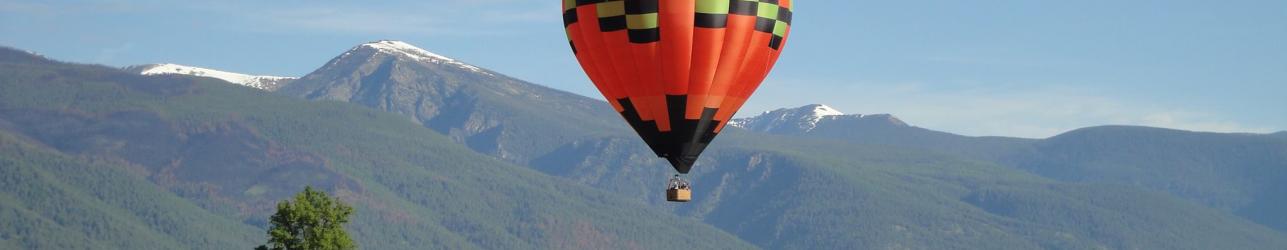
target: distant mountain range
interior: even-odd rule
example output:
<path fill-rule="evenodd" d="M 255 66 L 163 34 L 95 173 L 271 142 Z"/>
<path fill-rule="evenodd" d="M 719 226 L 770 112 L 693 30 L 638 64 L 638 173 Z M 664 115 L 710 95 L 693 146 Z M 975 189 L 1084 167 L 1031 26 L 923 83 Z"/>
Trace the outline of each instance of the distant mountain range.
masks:
<path fill-rule="evenodd" d="M 1230 212 L 1281 231 L 1287 231 L 1287 178 L 1287 138 L 1263 134 L 1211 133 L 1133 126 L 1101 126 L 1075 130 L 1033 143 L 1028 149 L 1013 153 L 1001 159 L 1001 163 L 1017 167 L 1053 179 L 1084 183 L 1109 183 L 1135 186 L 1168 193 L 1211 207 Z"/>
<path fill-rule="evenodd" d="M 0 207 L 31 221 L 5 223 L 0 232 L 56 231 L 106 245 L 133 248 L 129 240 L 146 236 L 168 246 L 198 244 L 241 247 L 246 238 L 256 238 L 270 204 L 307 184 L 322 187 L 361 207 L 352 229 L 362 247 L 384 249 L 439 247 L 454 248 L 715 248 L 1058 249 L 1117 248 L 1287 249 L 1281 183 L 1287 183 L 1287 135 L 1223 134 L 1121 126 L 1087 128 L 1046 139 L 962 136 L 909 125 L 891 115 L 847 115 L 821 104 L 778 110 L 738 120 L 711 147 L 690 176 L 696 186 L 694 203 L 674 204 L 662 201 L 660 183 L 673 172 L 654 156 L 605 102 L 529 83 L 394 41 L 378 41 L 353 47 L 314 72 L 266 91 L 223 85 L 212 79 L 170 75 L 144 76 L 102 67 L 58 63 L 19 51 L 2 50 L 0 64 L 0 147 L 19 148 L 0 155 L 2 178 L 28 172 L 28 182 L 0 181 L 15 189 L 0 191 Z M 13 234 L 18 240 L 0 241 L 0 247 L 55 246 L 59 240 L 40 234 Z M 93 218 L 106 217 L 131 225 L 119 235 L 96 234 Z M 224 229 L 203 231 L 167 221 L 210 221 Z M 102 188 L 80 180 L 99 180 L 134 184 L 132 189 Z M 42 201 L 43 189 L 76 194 L 63 201 Z M 47 213 L 42 204 L 58 204 L 83 212 Z M 116 197 L 158 197 L 145 203 Z M 74 171 L 91 165 L 105 173 Z M 41 221 L 76 221 L 55 227 Z"/>
<path fill-rule="evenodd" d="M 266 241 L 264 228 L 275 203 L 310 185 L 327 191 L 358 208 L 348 228 L 360 247 L 371 249 L 640 249 L 681 248 L 744 249 L 755 247 L 712 226 L 650 208 L 645 204 L 500 161 L 458 145 L 442 135 L 393 114 L 335 102 L 311 102 L 228 84 L 211 78 L 176 75 L 145 76 L 107 67 L 61 63 L 0 47 L 0 216 L 0 249 L 247 249 Z"/>
<path fill-rule="evenodd" d="M 845 141 L 850 143 L 893 146 L 922 149 L 993 162 L 1022 169 L 1045 177 L 1080 183 L 1107 183 L 1136 186 L 1155 191 L 1165 192 L 1215 208 L 1234 213 L 1273 228 L 1287 231 L 1287 212 L 1287 208 L 1287 187 L 1278 184 L 1287 179 L 1287 141 L 1279 134 L 1207 133 L 1133 126 L 1104 126 L 1078 129 L 1046 139 L 1037 140 L 1000 137 L 970 137 L 913 127 L 889 115 L 846 115 L 824 105 L 808 105 L 803 107 L 770 111 L 754 117 L 738 119 L 732 125 L 763 133 Z"/>
<path fill-rule="evenodd" d="M 568 163 L 551 163 L 567 159 L 598 158 L 594 153 L 569 157 L 559 152 L 548 153 L 541 150 L 522 152 L 522 148 L 549 149 L 551 145 L 565 145 L 570 139 L 584 145 L 586 138 L 547 138 L 548 135 L 575 135 L 590 131 L 614 131 L 617 139 L 591 139 L 593 145 L 611 148 L 634 144 L 629 133 L 619 129 L 616 119 L 604 119 L 609 111 L 605 105 L 584 105 L 596 102 L 494 73 L 479 74 L 483 70 L 397 41 L 379 41 L 357 46 L 303 79 L 312 79 L 279 92 L 315 100 L 342 100 L 410 116 L 445 134 L 454 134 L 454 138 L 478 151 L 563 176 L 575 176 L 585 172 L 601 172 L 610 170 L 567 170 Z M 1062 137 L 1044 140 L 998 137 L 968 137 L 912 126 L 888 114 L 866 115 L 847 115 L 826 105 L 816 104 L 766 112 L 754 117 L 737 119 L 730 124 L 754 132 L 824 140 L 839 140 L 857 144 L 887 146 L 944 153 L 1011 166 L 1056 179 L 1074 180 L 1042 169 L 1051 169 L 1052 160 L 1035 160 L 1044 142 Z M 1232 199 L 1228 196 L 1189 194 L 1174 187 L 1197 188 L 1198 183 L 1152 185 L 1121 179 L 1103 179 L 1099 174 L 1087 173 L 1088 177 L 1075 179 L 1086 182 L 1108 181 L 1172 193 L 1207 205 L 1217 199 Z M 1246 212 L 1236 213 L 1275 228 L 1287 229 L 1287 224 L 1272 216 L 1253 216 Z M 481 96 L 492 100 L 470 102 L 463 105 L 424 104 L 424 100 L 477 99 Z M 631 163 L 627 159 L 635 159 L 635 164 L 654 165 L 646 153 L 621 155 L 618 164 Z M 513 119 L 510 114 L 557 113 L 564 116 L 557 119 L 537 118 Z M 1241 205 L 1212 206 L 1230 212 L 1247 210 L 1258 211 L 1266 208 L 1247 208 L 1245 202 Z M 443 114 L 419 114 L 414 111 L 434 108 L 411 108 L 412 104 L 443 108 Z M 388 68 L 390 72 L 365 71 L 336 67 L 339 65 L 364 65 L 358 68 L 372 69 Z M 1269 163 L 1279 163 L 1268 169 L 1287 169 L 1281 160 L 1265 159 Z M 1232 182 L 1252 176 L 1238 175 L 1220 179 L 1224 182 Z M 1241 188 L 1241 197 L 1265 190 Z M 615 179 L 611 182 L 643 184 L 647 181 Z M 599 107 L 599 109 L 572 109 L 568 112 L 549 112 L 553 110 L 568 110 L 570 107 Z M 1167 171 L 1164 166 L 1143 166 L 1146 170 Z M 360 74 L 339 78 L 335 72 L 355 72 Z M 567 120 L 592 121 L 574 125 L 560 123 Z M 1260 166 L 1241 164 L 1226 167 L 1235 169 Z M 1285 180 L 1287 175 L 1270 175 L 1270 179 Z M 545 128 L 538 132 L 521 133 L 532 128 Z M 450 123 L 437 122 L 448 117 L 456 118 Z M 348 89 L 363 89 L 369 92 L 351 93 Z M 424 91 L 427 86 L 447 91 Z M 1278 202 L 1256 206 L 1278 207 Z M 1102 143 L 1113 144 L 1111 138 L 1102 138 Z M 481 110 L 505 110 L 492 113 L 474 111 Z M 508 99 L 523 99 L 516 103 L 508 103 Z M 511 142 L 525 142 L 525 146 L 516 146 Z M 651 191 L 634 195 L 652 196 Z M 1150 145 L 1165 149 L 1171 145 Z M 1109 130 L 1129 127 L 1104 127 Z M 350 80 L 338 83 L 337 78 Z M 308 87 L 314 91 L 299 91 Z M 1171 178 L 1190 178 L 1185 175 Z M 482 85 L 489 89 L 475 89 Z M 374 96 L 371 91 L 381 91 Z"/>
<path fill-rule="evenodd" d="M 863 120 L 875 122 L 884 122 L 894 126 L 908 126 L 903 122 L 888 114 L 863 116 L 864 115 L 847 115 L 824 104 L 814 104 L 795 108 L 785 108 L 765 112 L 755 117 L 734 119 L 729 125 L 752 131 L 779 134 L 804 134 L 812 131 L 822 124 L 828 125 L 840 120 Z"/>

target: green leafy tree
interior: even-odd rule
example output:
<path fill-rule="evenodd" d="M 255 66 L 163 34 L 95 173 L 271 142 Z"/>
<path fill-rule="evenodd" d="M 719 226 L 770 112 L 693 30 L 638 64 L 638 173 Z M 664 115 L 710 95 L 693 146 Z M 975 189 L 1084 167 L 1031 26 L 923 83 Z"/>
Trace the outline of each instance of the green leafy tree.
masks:
<path fill-rule="evenodd" d="M 270 238 L 267 244 L 259 246 L 255 249 L 289 250 L 306 249 L 311 250 L 315 249 L 338 250 L 357 249 L 356 245 L 349 237 L 343 227 L 348 221 L 348 217 L 355 211 L 352 207 L 322 192 L 306 187 L 304 191 L 296 195 L 293 201 L 283 201 L 277 204 L 277 213 L 271 216 L 268 233 Z"/>

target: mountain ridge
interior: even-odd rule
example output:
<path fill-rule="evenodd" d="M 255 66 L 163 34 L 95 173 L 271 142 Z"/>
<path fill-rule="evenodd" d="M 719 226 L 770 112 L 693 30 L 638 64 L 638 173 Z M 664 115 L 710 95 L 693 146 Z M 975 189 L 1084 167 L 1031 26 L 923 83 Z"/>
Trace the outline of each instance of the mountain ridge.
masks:
<path fill-rule="evenodd" d="M 458 67 L 480 73 L 491 74 L 481 68 L 444 56 L 437 54 L 402 41 L 392 40 L 377 40 L 379 41 L 370 42 L 359 45 L 339 56 L 336 58 L 342 58 L 347 56 L 354 51 L 363 48 L 367 48 L 374 49 L 382 53 L 397 54 L 418 61 L 423 61 L 432 63 L 453 65 Z"/>
<path fill-rule="evenodd" d="M 1287 211 L 1287 200 L 1278 195 L 1287 190 L 1287 185 L 1278 184 L 1287 179 L 1287 147 L 1287 141 L 1269 134 L 1200 132 L 1139 126 L 1108 125 L 1078 129 L 1034 143 L 1032 149 L 1004 157 L 1000 162 L 1055 179 L 1075 182 L 1127 184 L 1172 194 L 1218 209 L 1231 212 L 1279 230 L 1287 230 L 1287 219 L 1279 211 Z"/>
<path fill-rule="evenodd" d="M 129 71 L 144 75 L 176 74 L 215 78 L 235 84 L 270 91 L 272 91 L 285 85 L 299 78 L 295 77 L 265 76 L 230 72 L 200 67 L 190 66 L 168 63 L 163 63 L 159 64 L 150 64 L 130 66 L 123 68 L 125 71 Z"/>
<path fill-rule="evenodd" d="M 764 112 L 758 115 L 751 117 L 733 119 L 728 125 L 752 131 L 779 134 L 804 134 L 816 129 L 820 123 L 829 123 L 835 120 L 860 120 L 866 122 L 876 122 L 882 120 L 892 126 L 911 126 L 889 114 L 873 114 L 869 115 L 855 114 L 846 114 L 824 104 L 811 104 L 794 108 L 782 108 Z"/>
<path fill-rule="evenodd" d="M 312 100 L 328 100 L 349 102 L 406 116 L 416 122 L 444 134 L 480 152 L 513 162 L 522 164 L 547 152 L 567 140 L 594 135 L 572 133 L 568 128 L 581 127 L 596 130 L 625 131 L 624 127 L 609 118 L 617 115 L 601 101 L 527 82 L 451 60 L 443 59 L 426 60 L 418 59 L 437 55 L 401 42 L 380 41 L 356 46 L 331 60 L 323 66 L 275 93 Z M 417 58 L 406 53 L 392 53 L 382 47 L 404 50 L 411 50 L 411 54 L 425 54 Z M 524 126 L 512 126 L 518 120 L 530 121 Z M 545 138 L 537 140 L 516 141 L 515 138 Z"/>
<path fill-rule="evenodd" d="M 816 128 L 807 130 L 779 130 L 761 129 L 756 132 L 821 139 L 838 140 L 854 143 L 898 146 L 950 153 L 981 160 L 996 162 L 1046 177 L 1076 183 L 1109 183 L 1140 187 L 1148 190 L 1167 193 L 1246 218 L 1278 230 L 1287 230 L 1287 219 L 1274 211 L 1287 211 L 1287 200 L 1270 194 L 1287 192 L 1287 185 L 1275 185 L 1276 181 L 1287 180 L 1287 156 L 1282 155 L 1287 149 L 1282 139 L 1286 133 L 1271 134 L 1204 132 L 1130 125 L 1103 125 L 1076 129 L 1043 139 L 1023 139 L 999 137 L 968 137 L 937 131 L 878 123 L 832 122 L 823 118 Z M 810 110 L 813 105 L 788 110 Z M 809 117 L 797 118 L 799 122 L 810 122 Z M 1226 154 L 1242 157 L 1222 157 Z"/>
<path fill-rule="evenodd" d="M 846 115 L 838 111 L 834 111 L 825 116 L 814 115 L 815 109 L 824 108 L 834 110 L 822 104 L 812 104 L 799 107 L 779 109 L 751 117 L 739 118 L 738 124 L 753 132 L 769 134 L 795 136 L 807 138 L 844 141 L 850 143 L 880 145 L 928 150 L 953 154 L 981 160 L 993 161 L 1016 150 L 1021 150 L 1036 139 L 1031 139 L 995 136 L 965 136 L 913 126 L 890 114 L 876 114 L 866 115 L 852 114 Z"/>

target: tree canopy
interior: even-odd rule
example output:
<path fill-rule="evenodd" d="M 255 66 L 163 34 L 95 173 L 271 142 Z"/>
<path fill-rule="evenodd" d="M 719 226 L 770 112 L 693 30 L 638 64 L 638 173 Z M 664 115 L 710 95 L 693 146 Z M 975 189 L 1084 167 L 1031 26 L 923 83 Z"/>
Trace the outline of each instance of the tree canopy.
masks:
<path fill-rule="evenodd" d="M 304 191 L 297 194 L 293 200 L 283 201 L 277 204 L 277 212 L 270 217 L 269 239 L 268 243 L 257 248 L 277 250 L 316 249 L 336 250 L 357 249 L 356 245 L 349 237 L 343 227 L 348 221 L 348 217 L 355 211 L 352 207 L 322 192 L 306 187 Z"/>

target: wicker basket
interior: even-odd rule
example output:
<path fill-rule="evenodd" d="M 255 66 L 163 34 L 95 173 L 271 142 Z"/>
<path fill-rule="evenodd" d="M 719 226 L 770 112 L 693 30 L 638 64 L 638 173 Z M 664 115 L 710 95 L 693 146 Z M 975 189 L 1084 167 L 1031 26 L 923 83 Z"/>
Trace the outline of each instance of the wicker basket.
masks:
<path fill-rule="evenodd" d="M 691 189 L 667 189 L 667 201 L 674 202 L 687 202 L 691 200 Z"/>

